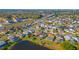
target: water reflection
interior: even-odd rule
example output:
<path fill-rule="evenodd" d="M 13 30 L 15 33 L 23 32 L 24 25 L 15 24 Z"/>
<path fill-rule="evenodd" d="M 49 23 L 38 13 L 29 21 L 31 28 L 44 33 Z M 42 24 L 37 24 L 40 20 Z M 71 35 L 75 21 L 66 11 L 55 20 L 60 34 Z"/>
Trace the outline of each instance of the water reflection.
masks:
<path fill-rule="evenodd" d="M 35 44 L 31 42 L 27 41 L 21 41 L 19 42 L 10 49 L 13 50 L 50 50 L 48 48 L 38 45 Z"/>

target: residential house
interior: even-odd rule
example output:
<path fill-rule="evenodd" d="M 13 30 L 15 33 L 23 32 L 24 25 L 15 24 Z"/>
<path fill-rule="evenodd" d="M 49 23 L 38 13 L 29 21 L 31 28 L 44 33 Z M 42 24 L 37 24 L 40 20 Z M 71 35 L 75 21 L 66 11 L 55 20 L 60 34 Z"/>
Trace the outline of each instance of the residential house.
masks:
<path fill-rule="evenodd" d="M 0 41 L 0 48 L 1 48 L 7 45 L 7 43 L 5 41 L 1 40 Z"/>
<path fill-rule="evenodd" d="M 11 35 L 9 35 L 8 38 L 11 42 L 16 42 L 20 40 L 19 37 Z"/>

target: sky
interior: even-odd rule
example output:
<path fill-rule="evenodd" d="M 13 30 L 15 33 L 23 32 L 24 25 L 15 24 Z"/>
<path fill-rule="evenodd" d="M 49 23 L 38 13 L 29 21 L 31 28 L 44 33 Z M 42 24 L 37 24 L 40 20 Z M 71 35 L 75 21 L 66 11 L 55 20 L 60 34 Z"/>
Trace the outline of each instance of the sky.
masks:
<path fill-rule="evenodd" d="M 0 0 L 0 9 L 79 9 L 79 0 Z M 32 58 L 37 59 L 53 59 L 51 58 L 56 59 L 70 59 L 68 58 L 75 59 L 79 59 L 79 52 L 78 54 L 79 51 L 78 50 L 74 51 L 76 50 L 72 51 L 73 50 L 69 51 L 51 51 L 53 50 L 49 51 L 30 51 L 32 50 L 28 51 L 29 50 L 25 51 L 20 51 L 22 50 L 16 51 L 11 51 L 7 50 L 9 51 L 0 51 L 0 58 L 3 59 L 34 59 Z"/>
<path fill-rule="evenodd" d="M 79 9 L 78 6 L 79 8 L 78 3 L 79 5 L 79 0 L 0 0 L 0 9 Z"/>

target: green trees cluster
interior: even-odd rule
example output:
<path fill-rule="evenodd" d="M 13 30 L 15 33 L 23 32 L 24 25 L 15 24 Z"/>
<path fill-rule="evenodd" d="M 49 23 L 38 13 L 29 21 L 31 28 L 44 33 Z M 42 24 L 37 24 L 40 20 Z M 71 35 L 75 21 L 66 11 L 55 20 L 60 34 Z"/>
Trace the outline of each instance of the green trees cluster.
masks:
<path fill-rule="evenodd" d="M 73 43 L 72 45 L 69 41 L 65 41 L 62 43 L 62 47 L 63 46 L 65 50 L 77 50 L 77 48 Z"/>

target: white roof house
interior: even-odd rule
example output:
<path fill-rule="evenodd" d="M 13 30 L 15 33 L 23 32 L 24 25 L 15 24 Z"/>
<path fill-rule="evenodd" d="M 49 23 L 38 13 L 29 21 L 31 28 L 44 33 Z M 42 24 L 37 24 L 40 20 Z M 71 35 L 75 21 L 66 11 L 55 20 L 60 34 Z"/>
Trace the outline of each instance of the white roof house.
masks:
<path fill-rule="evenodd" d="M 79 38 L 78 38 L 74 36 L 71 38 L 75 40 L 75 41 L 79 42 Z"/>
<path fill-rule="evenodd" d="M 1 40 L 0 41 L 0 48 L 1 48 L 6 45 L 6 42 Z"/>
<path fill-rule="evenodd" d="M 64 38 L 67 40 L 71 40 L 71 38 L 72 36 L 68 34 L 69 35 L 65 35 Z"/>

